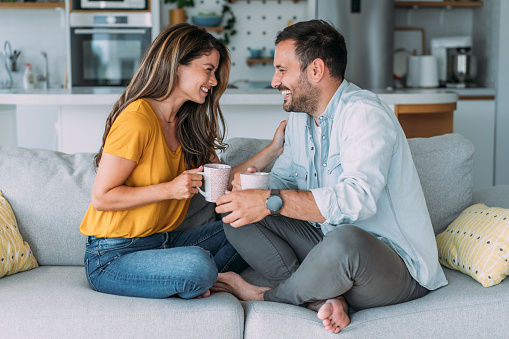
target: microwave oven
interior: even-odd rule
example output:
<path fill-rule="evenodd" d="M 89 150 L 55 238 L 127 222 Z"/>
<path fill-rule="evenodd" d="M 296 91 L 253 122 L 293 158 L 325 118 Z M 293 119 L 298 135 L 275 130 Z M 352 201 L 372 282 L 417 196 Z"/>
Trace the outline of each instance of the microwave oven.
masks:
<path fill-rule="evenodd" d="M 148 9 L 147 4 L 147 0 L 80 0 L 80 4 L 82 9 L 133 9 L 137 10 Z"/>

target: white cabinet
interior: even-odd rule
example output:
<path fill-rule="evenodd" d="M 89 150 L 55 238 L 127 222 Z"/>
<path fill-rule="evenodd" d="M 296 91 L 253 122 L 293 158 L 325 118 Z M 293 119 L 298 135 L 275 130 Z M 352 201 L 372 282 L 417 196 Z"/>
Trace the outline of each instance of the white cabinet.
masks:
<path fill-rule="evenodd" d="M 474 190 L 491 186 L 494 184 L 494 171 L 495 121 L 495 100 L 464 100 L 460 99 L 457 103 L 457 109 L 454 113 L 454 133 L 458 133 L 466 137 L 473 143 L 475 148 L 474 159 Z"/>
<path fill-rule="evenodd" d="M 221 107 L 227 127 L 226 139 L 240 137 L 266 139 L 272 139 L 277 128 L 282 121 L 288 118 L 289 113 L 283 110 L 282 104 L 275 105 L 221 105 Z"/>
<path fill-rule="evenodd" d="M 112 108 L 112 105 L 62 105 L 60 111 L 59 121 L 57 129 L 59 137 L 58 150 L 66 153 L 89 152 L 94 153 L 98 151 L 102 143 L 102 139 L 106 120 Z M 272 139 L 276 129 L 281 121 L 287 118 L 289 114 L 282 109 L 281 105 L 221 105 L 227 127 L 227 138 L 240 137 Z"/>
<path fill-rule="evenodd" d="M 67 153 L 74 153 L 85 152 L 94 153 L 98 152 L 102 144 L 102 139 L 104 132 L 106 120 L 112 108 L 112 105 L 62 105 L 60 112 L 58 129 L 59 141 L 59 145 L 58 150 Z"/>
<path fill-rule="evenodd" d="M 58 150 L 56 125 L 58 116 L 59 106 L 57 105 L 44 105 L 22 104 L 16 106 L 16 116 L 17 146 L 21 147 Z"/>
<path fill-rule="evenodd" d="M 0 145 L 8 145 L 15 146 L 17 145 L 16 122 L 16 105 L 0 105 Z"/>

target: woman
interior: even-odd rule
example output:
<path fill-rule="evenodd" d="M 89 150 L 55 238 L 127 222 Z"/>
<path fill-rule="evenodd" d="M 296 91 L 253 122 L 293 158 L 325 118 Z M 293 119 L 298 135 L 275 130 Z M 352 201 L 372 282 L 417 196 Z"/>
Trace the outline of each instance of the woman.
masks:
<path fill-rule="evenodd" d="M 224 121 L 219 105 L 219 99 L 227 87 L 230 65 L 229 54 L 224 45 L 207 32 L 189 24 L 179 24 L 165 29 L 153 42 L 140 63 L 139 68 L 107 119 L 101 150 L 95 158 L 97 173 L 92 193 L 92 201 L 79 229 L 87 238 L 85 261 L 86 274 L 90 284 L 97 291 L 119 295 L 158 298 L 163 298 L 175 295 L 185 298 L 205 297 L 210 295 L 209 288 L 215 283 L 218 273 L 231 270 L 239 272 L 247 265 L 227 241 L 222 229 L 221 221 L 182 231 L 176 229 L 184 219 L 191 198 L 202 184 L 202 175 L 195 173 L 202 170 L 203 163 L 219 162 L 215 150 L 224 148 Z M 284 121 L 277 130 L 273 141 L 269 146 L 247 162 L 232 169 L 232 176 L 252 164 L 261 169 L 282 153 Z"/>

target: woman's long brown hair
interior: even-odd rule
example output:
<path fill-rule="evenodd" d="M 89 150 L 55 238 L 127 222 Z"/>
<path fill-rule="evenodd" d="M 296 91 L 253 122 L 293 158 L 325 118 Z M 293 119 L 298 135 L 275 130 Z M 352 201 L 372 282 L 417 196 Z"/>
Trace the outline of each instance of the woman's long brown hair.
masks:
<path fill-rule="evenodd" d="M 219 103 L 219 99 L 226 89 L 229 76 L 231 61 L 225 45 L 204 30 L 190 24 L 184 23 L 165 28 L 153 42 L 143 57 L 135 74 L 124 92 L 114 106 L 107 119 L 100 151 L 95 155 L 94 164 L 97 169 L 101 159 L 105 143 L 110 130 L 115 120 L 128 105 L 139 98 L 151 98 L 155 100 L 163 100 L 169 97 L 177 82 L 177 72 L 179 65 L 188 65 L 194 60 L 217 50 L 220 55 L 220 62 L 216 72 L 217 86 L 211 88 L 203 105 L 188 101 L 182 105 L 178 112 L 177 136 L 181 144 L 188 169 L 197 167 L 209 162 L 213 155 L 215 150 L 224 150 L 227 146 L 224 142 L 226 128 L 223 115 Z"/>

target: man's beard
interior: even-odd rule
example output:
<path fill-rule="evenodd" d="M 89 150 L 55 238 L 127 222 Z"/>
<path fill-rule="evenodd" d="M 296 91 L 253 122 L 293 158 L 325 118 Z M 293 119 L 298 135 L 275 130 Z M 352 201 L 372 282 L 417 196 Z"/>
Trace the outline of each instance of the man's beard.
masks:
<path fill-rule="evenodd" d="M 306 113 L 311 114 L 315 113 L 318 105 L 319 97 L 319 90 L 311 85 L 306 76 L 306 73 L 302 73 L 299 78 L 298 84 L 296 88 L 291 92 L 291 96 L 289 104 L 283 104 L 283 109 L 288 112 L 302 112 Z"/>

